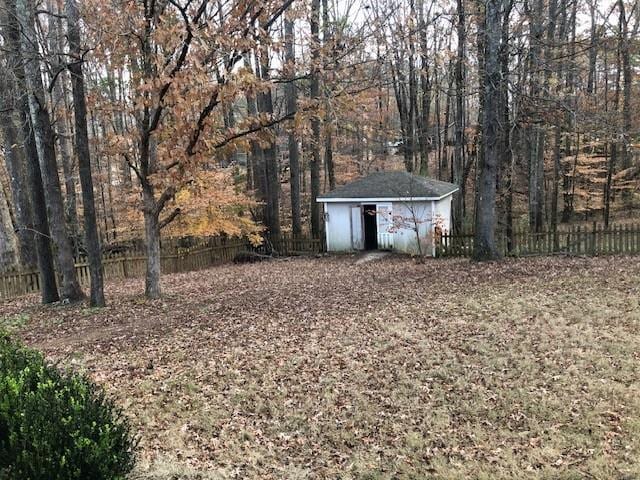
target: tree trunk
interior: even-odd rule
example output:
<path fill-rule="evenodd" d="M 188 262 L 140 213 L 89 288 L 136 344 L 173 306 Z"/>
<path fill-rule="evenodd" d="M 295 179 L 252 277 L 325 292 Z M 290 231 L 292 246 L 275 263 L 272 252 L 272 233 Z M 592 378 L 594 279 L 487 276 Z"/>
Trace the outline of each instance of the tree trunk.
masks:
<path fill-rule="evenodd" d="M 18 247 L 11 217 L 9 206 L 9 201 L 5 194 L 4 189 L 0 189 L 0 273 L 17 267 L 19 255 L 18 252 Z"/>
<path fill-rule="evenodd" d="M 420 149 L 420 174 L 426 176 L 429 174 L 429 170 L 430 134 L 429 125 L 431 109 L 431 85 L 430 72 L 428 60 L 427 25 L 424 16 L 424 0 L 418 0 L 417 5 L 417 12 L 419 35 L 421 65 L 420 72 L 421 108 L 418 132 Z"/>
<path fill-rule="evenodd" d="M 37 258 L 33 226 L 33 216 L 31 204 L 29 197 L 29 189 L 26 172 L 24 147 L 22 141 L 18 136 L 13 118 L 14 105 L 10 97 L 14 92 L 5 80 L 5 72 L 0 70 L 0 131 L 4 144 L 4 158 L 10 182 L 12 202 L 15 214 L 20 263 L 25 269 L 33 269 L 37 264 Z"/>
<path fill-rule="evenodd" d="M 70 52 L 73 59 L 69 66 L 71 77 L 74 109 L 75 127 L 75 142 L 78 161 L 83 203 L 84 229 L 91 281 L 90 300 L 90 305 L 96 307 L 103 307 L 105 303 L 103 281 L 102 256 L 98 231 L 94 197 L 86 113 L 87 113 L 84 84 L 83 64 L 79 24 L 79 15 L 76 0 L 66 0 L 66 10 L 68 26 L 68 36 Z"/>
<path fill-rule="evenodd" d="M 558 238 L 557 234 L 558 218 L 558 202 L 559 186 L 561 163 L 561 130 L 558 124 L 554 129 L 554 157 L 553 179 L 551 205 L 551 217 L 550 221 L 551 227 L 554 237 L 554 251 L 558 250 Z"/>
<path fill-rule="evenodd" d="M 264 161 L 262 148 L 257 140 L 253 139 L 250 142 L 250 150 L 248 154 L 248 166 L 247 189 L 256 191 L 255 195 L 259 201 L 265 201 L 264 172 Z M 258 110 L 255 95 L 246 94 L 246 99 L 248 116 L 254 119 L 257 117 Z M 245 68 L 253 71 L 252 62 L 248 55 L 244 59 Z"/>
<path fill-rule="evenodd" d="M 333 156 L 333 117 L 330 99 L 330 92 L 332 71 L 337 70 L 337 58 L 331 58 L 333 64 L 331 67 L 325 60 L 324 74 L 325 108 L 324 133 L 325 139 L 325 147 L 324 162 L 329 184 L 329 189 L 332 190 L 336 188 L 335 168 Z M 334 52 L 333 39 L 333 32 L 330 24 L 329 9 L 329 4 L 328 0 L 322 0 L 323 20 L 323 40 L 325 52 Z"/>
<path fill-rule="evenodd" d="M 295 128 L 295 122 L 292 120 L 288 136 L 289 165 L 290 173 L 290 196 L 292 216 L 292 231 L 294 236 L 300 236 L 302 232 L 300 196 L 300 160 L 297 134 Z M 285 61 L 287 65 L 289 77 L 292 79 L 296 76 L 295 61 L 295 44 L 294 21 L 285 18 Z M 287 114 L 294 115 L 297 110 L 297 85 L 291 80 L 286 85 L 285 89 Z"/>
<path fill-rule="evenodd" d="M 509 0 L 505 7 L 502 17 L 501 44 L 500 49 L 501 80 L 500 89 L 501 127 L 500 131 L 501 153 L 499 167 L 501 185 L 497 184 L 504 198 L 502 202 L 507 252 L 511 253 L 513 244 L 513 182 L 514 174 L 513 155 L 511 143 L 511 124 L 509 102 L 509 28 L 510 16 L 514 1 Z"/>
<path fill-rule="evenodd" d="M 540 124 L 542 95 L 541 96 L 543 63 L 541 59 L 541 51 L 543 43 L 544 28 L 542 23 L 544 19 L 543 0 L 534 0 L 533 10 L 529 9 L 529 4 L 525 5 L 529 23 L 530 48 L 528 61 L 529 75 L 529 97 L 527 113 L 534 123 L 527 129 L 528 175 L 528 203 L 530 228 L 537 233 L 543 229 L 544 201 L 544 147 L 545 143 L 544 130 Z"/>
<path fill-rule="evenodd" d="M 495 210 L 496 178 L 500 147 L 499 138 L 500 120 L 499 116 L 501 69 L 499 60 L 501 15 L 501 0 L 487 0 L 486 4 L 484 34 L 485 38 L 485 64 L 483 80 L 485 96 L 483 126 L 483 133 L 484 154 L 479 165 L 480 169 L 477 200 L 477 209 L 473 258 L 478 261 L 493 260 L 500 256 L 495 243 L 495 232 L 496 214 Z"/>
<path fill-rule="evenodd" d="M 311 199 L 311 233 L 314 238 L 319 238 L 321 231 L 320 206 L 316 199 L 320 194 L 320 169 L 321 161 L 320 145 L 321 141 L 320 120 L 319 112 L 314 112 L 311 122 L 312 124 L 312 157 L 310 163 L 311 181 L 310 179 Z M 320 0 L 312 0 L 311 7 L 310 30 L 311 28 L 311 44 L 312 67 L 310 93 L 311 99 L 317 107 L 320 99 L 320 74 L 319 70 L 320 54 L 319 32 L 320 10 Z"/>
<path fill-rule="evenodd" d="M 67 100 L 66 77 L 65 72 L 60 72 L 54 82 L 52 93 L 52 113 L 60 158 L 63 169 L 65 196 L 65 215 L 75 254 L 77 253 L 80 241 L 77 207 L 76 184 L 74 176 L 74 168 L 73 153 L 70 147 L 70 136 L 66 111 L 68 111 Z M 62 68 L 62 62 L 66 60 L 62 58 L 64 50 L 63 39 L 63 29 L 61 17 L 49 19 L 49 41 L 50 51 L 55 54 L 54 68 Z M 49 0 L 48 5 L 49 10 L 56 11 L 54 4 Z"/>
<path fill-rule="evenodd" d="M 587 91 L 588 95 L 594 93 L 596 82 L 595 76 L 596 72 L 597 48 L 596 9 L 597 11 L 597 0 L 590 0 L 589 2 L 590 22 L 590 34 L 589 57 Z"/>
<path fill-rule="evenodd" d="M 458 41 L 457 56 L 455 66 L 455 86 L 456 90 L 455 103 L 455 134 L 454 161 L 452 167 L 452 181 L 459 186 L 460 190 L 454 195 L 453 206 L 453 221 L 454 231 L 460 232 L 462 228 L 464 219 L 463 209 L 465 192 L 465 185 L 462 184 L 463 178 L 463 173 L 465 161 L 464 156 L 464 143 L 465 145 L 464 124 L 465 117 L 464 102 L 465 89 L 464 78 L 465 46 L 466 38 L 466 17 L 463 0 L 457 0 L 457 10 L 458 20 L 457 27 Z"/>
<path fill-rule="evenodd" d="M 622 144 L 620 149 L 621 155 L 621 164 L 623 169 L 627 169 L 631 167 L 631 157 L 628 146 L 632 127 L 631 106 L 632 74 L 630 47 L 629 43 L 631 40 L 628 35 L 628 21 L 623 0 L 618 0 L 620 32 L 618 71 L 620 70 L 620 63 L 622 63 L 623 82 L 622 115 Z M 633 197 L 631 191 L 624 189 L 622 197 L 626 204 L 629 205 Z M 619 98 L 619 86 L 616 93 Z M 616 103 L 616 109 L 618 108 Z"/>
<path fill-rule="evenodd" d="M 113 105 L 117 105 L 121 100 L 120 94 L 121 90 L 122 76 L 121 72 L 114 73 L 111 65 L 107 65 L 106 70 L 109 96 L 109 100 Z M 125 190 L 129 190 L 132 185 L 132 181 L 131 170 L 126 160 L 122 160 L 120 164 L 121 178 L 122 183 Z M 125 124 L 123 112 L 119 109 L 113 113 L 113 130 L 118 135 L 122 135 L 126 133 Z"/>
<path fill-rule="evenodd" d="M 616 119 L 613 132 L 613 139 L 610 143 L 611 153 L 607 161 L 607 170 L 604 188 L 603 208 L 603 217 L 605 228 L 608 228 L 610 220 L 610 208 L 612 193 L 612 181 L 619 151 L 618 144 L 620 129 L 618 118 L 621 88 L 621 75 L 622 71 L 623 55 L 625 13 L 623 3 L 620 1 L 618 5 L 620 9 L 620 33 L 617 44 L 616 57 L 616 65 L 615 88 L 613 102 L 613 113 Z M 608 111 L 608 82 L 605 86 L 605 111 Z M 625 152 L 621 152 L 624 162 Z"/>
<path fill-rule="evenodd" d="M 33 217 L 33 230 L 34 234 L 38 267 L 40 274 L 40 287 L 42 303 L 52 303 L 59 300 L 51 245 L 51 241 L 44 189 L 35 138 L 33 133 L 27 96 L 17 92 L 27 92 L 24 63 L 20 46 L 21 42 L 21 30 L 17 18 L 16 5 L 15 0 L 3 0 L 3 8 L 0 8 L 2 34 L 7 46 L 8 57 L 15 81 L 12 89 L 19 100 L 17 105 L 19 123 L 21 127 L 19 136 L 25 149 L 26 168 L 25 173 L 28 188 L 31 194 L 31 202 Z"/>
<path fill-rule="evenodd" d="M 270 132 L 270 136 L 266 148 L 263 147 L 266 187 L 265 224 L 269 234 L 276 237 L 280 236 L 281 231 L 279 209 L 280 186 L 279 175 L 279 165 L 277 155 L 276 135 L 275 132 Z M 258 98 L 260 111 L 266 114 L 269 118 L 273 118 L 273 101 L 271 87 L 269 89 L 259 94 Z M 269 54 L 267 46 L 263 46 L 260 55 L 261 64 L 260 69 L 261 77 L 264 81 L 268 81 L 270 77 L 269 70 Z"/>
<path fill-rule="evenodd" d="M 41 164 L 45 190 L 47 194 L 47 205 L 51 220 L 51 231 L 57 250 L 58 266 L 62 275 L 62 282 L 61 295 L 64 300 L 75 301 L 81 300 L 84 296 L 77 279 L 72 245 L 65 224 L 65 212 L 58 172 L 55 150 L 55 141 L 43 88 L 38 52 L 33 49 L 37 42 L 34 27 L 34 15 L 28 0 L 17 0 L 17 8 L 18 18 L 23 27 L 22 48 L 24 53 L 26 81 L 28 89 L 29 106 L 32 119 L 32 123 Z"/>
<path fill-rule="evenodd" d="M 145 250 L 147 261 L 146 265 L 145 284 L 145 296 L 150 299 L 159 299 L 162 294 L 160 283 L 161 273 L 161 261 L 160 238 L 159 217 L 157 213 L 153 190 L 149 188 L 143 188 L 143 209 L 145 228 Z"/>
<path fill-rule="evenodd" d="M 484 72 L 485 70 L 485 32 L 483 27 L 485 23 L 486 5 L 482 2 L 478 2 L 478 8 L 477 21 L 479 22 L 477 36 L 477 53 L 478 77 L 480 80 L 478 83 L 478 97 L 477 134 L 474 141 L 475 147 L 476 167 L 475 172 L 476 176 L 474 184 L 478 186 L 480 171 L 480 166 L 483 161 L 484 153 L 483 124 L 484 120 L 485 94 Z M 472 161 L 466 160 L 467 165 L 463 164 L 465 172 L 462 183 L 466 188 L 468 171 L 470 171 Z M 477 215 L 478 193 L 477 187 L 473 199 L 474 199 L 473 212 L 474 223 Z M 496 174 L 496 196 L 498 195 L 500 176 L 500 163 L 498 160 Z M 467 209 L 465 195 L 462 206 L 463 216 L 465 216 Z M 499 103 L 496 107 L 498 112 L 497 114 L 500 119 L 502 114 L 501 106 Z M 501 128 L 495 133 L 500 137 Z M 502 99 L 501 90 L 497 87 L 500 94 L 499 98 Z M 466 113 L 469 114 L 469 108 L 466 108 Z M 498 59 L 499 57 L 501 52 L 498 52 Z M 468 153 L 468 157 L 472 156 Z"/>

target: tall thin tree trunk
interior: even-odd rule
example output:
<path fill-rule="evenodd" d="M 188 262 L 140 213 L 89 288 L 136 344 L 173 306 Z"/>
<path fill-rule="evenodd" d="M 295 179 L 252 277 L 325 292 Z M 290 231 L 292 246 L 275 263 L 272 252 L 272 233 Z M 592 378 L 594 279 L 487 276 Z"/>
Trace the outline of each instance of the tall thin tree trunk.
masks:
<path fill-rule="evenodd" d="M 63 70 L 58 75 L 53 85 L 52 96 L 52 115 L 55 120 L 55 131 L 60 158 L 63 169 L 63 181 L 65 192 L 65 211 L 69 232 L 74 248 L 74 253 L 78 253 L 79 241 L 79 226 L 77 208 L 76 183 L 74 175 L 74 166 L 73 153 L 70 146 L 70 135 L 67 114 L 67 90 L 66 86 L 67 78 Z M 62 17 L 50 18 L 49 27 L 49 49 L 56 54 L 54 68 L 62 68 L 62 63 L 67 60 L 62 58 L 64 53 Z M 54 13 L 57 9 L 50 0 L 48 0 L 48 9 Z"/>
<path fill-rule="evenodd" d="M 103 278 L 102 256 L 98 231 L 94 197 L 88 132 L 87 127 L 87 112 L 84 87 L 83 60 L 83 55 L 80 36 L 78 7 L 75 0 L 66 0 L 65 7 L 67 16 L 69 45 L 70 53 L 74 60 L 68 65 L 71 76 L 75 124 L 75 140 L 82 194 L 83 204 L 84 228 L 91 282 L 90 299 L 90 306 L 101 307 L 105 305 Z"/>
<path fill-rule="evenodd" d="M 310 181 L 311 197 L 311 232 L 313 237 L 319 237 L 321 232 L 320 206 L 316 199 L 320 194 L 320 175 L 321 155 L 320 151 L 321 133 L 320 117 L 319 113 L 315 113 L 311 119 L 313 136 L 312 143 L 312 155 L 310 163 L 310 169 L 311 177 Z M 320 0 L 312 0 L 310 24 L 311 30 L 311 46 L 312 68 L 310 94 L 311 100 L 317 103 L 320 99 L 320 81 L 319 74 L 320 50 L 319 34 L 320 12 Z"/>
<path fill-rule="evenodd" d="M 266 200 L 265 221 L 269 234 L 275 237 L 280 236 L 281 231 L 279 210 L 280 196 L 279 165 L 277 155 L 277 146 L 274 132 L 270 132 L 272 136 L 269 140 L 267 146 L 263 149 L 265 170 L 266 188 L 267 197 Z M 259 109 L 271 118 L 274 112 L 272 94 L 271 88 L 258 95 Z M 268 81 L 270 77 L 269 70 L 269 53 L 267 45 L 262 47 L 260 54 L 261 65 L 260 71 L 262 80 Z"/>
<path fill-rule="evenodd" d="M 14 103 L 10 98 L 15 92 L 5 79 L 9 72 L 0 71 L 0 131 L 4 144 L 4 158 L 10 182 L 11 196 L 15 214 L 20 263 L 24 268 L 33 269 L 37 264 L 37 257 L 35 241 L 33 230 L 33 214 L 29 194 L 29 188 L 27 180 L 24 146 L 22 140 L 18 135 L 13 119 Z"/>
<path fill-rule="evenodd" d="M 248 154 L 248 165 L 247 188 L 250 190 L 256 189 L 255 195 L 261 201 L 265 201 L 264 172 L 264 161 L 262 149 L 259 142 L 253 138 L 250 142 L 250 150 Z M 255 119 L 258 113 L 257 102 L 254 95 L 246 94 L 247 112 L 248 116 Z M 247 54 L 244 61 L 245 68 L 253 71 L 252 61 Z"/>
<path fill-rule="evenodd" d="M 632 126 L 631 105 L 632 81 L 632 72 L 630 46 L 631 39 L 629 38 L 628 25 L 628 20 L 623 0 L 618 0 L 620 32 L 620 58 L 618 64 L 618 70 L 620 70 L 620 63 L 622 63 L 623 83 L 622 114 L 622 144 L 620 149 L 621 157 L 621 164 L 623 169 L 627 169 L 631 167 L 631 156 L 628 148 Z M 629 190 L 624 190 L 622 196 L 628 207 L 633 197 Z M 617 95 L 619 96 L 619 87 Z"/>
<path fill-rule="evenodd" d="M 31 194 L 31 203 L 33 215 L 33 231 L 35 238 L 37 261 L 40 274 L 40 286 L 42 303 L 51 303 L 59 300 L 51 245 L 51 241 L 44 190 L 37 149 L 32 127 L 27 95 L 18 93 L 27 91 L 24 63 L 20 46 L 21 42 L 21 31 L 17 16 L 15 0 L 3 0 L 3 8 L 0 8 L 2 34 L 7 45 L 8 59 L 15 83 L 12 88 L 15 93 L 15 97 L 19 99 L 17 109 L 20 128 L 20 138 L 25 149 L 26 170 L 25 168 L 27 184 Z"/>
<path fill-rule="evenodd" d="M 421 65 L 420 70 L 420 79 L 421 101 L 420 117 L 418 130 L 420 150 L 420 174 L 425 176 L 429 174 L 429 159 L 430 145 L 429 141 L 430 135 L 429 125 L 431 110 L 431 85 L 430 70 L 428 60 L 427 26 L 424 15 L 424 0 L 418 0 L 417 5 L 417 12 L 419 35 Z"/>
<path fill-rule="evenodd" d="M 457 14 L 458 18 L 457 29 L 458 40 L 457 55 L 455 66 L 455 86 L 456 90 L 455 103 L 455 134 L 454 161 L 452 166 L 453 176 L 452 181 L 459 186 L 460 190 L 454 195 L 453 206 L 453 212 L 454 230 L 460 232 L 463 225 L 464 215 L 465 185 L 463 185 L 463 173 L 465 162 L 464 146 L 465 142 L 464 127 L 465 129 L 465 119 L 464 98 L 465 94 L 464 71 L 466 35 L 466 16 L 464 4 L 464 0 L 457 0 Z"/>
<path fill-rule="evenodd" d="M 333 70 L 337 70 L 337 58 L 326 58 L 323 78 L 324 82 L 325 108 L 324 135 L 325 145 L 324 162 L 329 184 L 329 189 L 332 190 L 336 188 L 335 168 L 333 154 L 333 114 L 330 99 L 330 91 L 333 73 Z M 333 35 L 329 12 L 329 4 L 328 0 L 322 0 L 323 20 L 323 38 L 324 48 L 326 52 L 334 52 L 333 41 Z M 328 65 L 331 60 L 332 65 Z"/>
<path fill-rule="evenodd" d="M 605 228 L 608 228 L 610 221 L 610 211 L 612 192 L 613 174 L 617 161 L 619 149 L 618 140 L 620 129 L 621 131 L 618 116 L 621 90 L 622 58 L 624 39 L 624 31 L 625 15 L 623 1 L 617 2 L 620 10 L 620 28 L 617 45 L 616 54 L 616 67 L 615 86 L 613 101 L 613 114 L 615 119 L 612 140 L 610 144 L 611 153 L 607 161 L 607 170 L 604 188 L 603 207 L 603 217 Z M 608 82 L 605 86 L 605 111 L 608 111 Z M 623 159 L 626 153 L 620 152 Z"/>
<path fill-rule="evenodd" d="M 69 301 L 78 301 L 84 297 L 77 278 L 72 244 L 66 228 L 64 203 L 62 195 L 55 150 L 55 138 L 52 130 L 50 117 L 47 107 L 42 80 L 39 56 L 35 48 L 37 42 L 34 26 L 34 16 L 32 6 L 28 0 L 18 0 L 16 5 L 18 19 L 22 25 L 22 40 L 21 45 L 25 60 L 25 70 L 30 112 L 41 164 L 48 208 L 51 221 L 50 225 L 53 238 L 57 248 L 58 266 L 62 275 L 61 297 Z"/>
<path fill-rule="evenodd" d="M 590 24 L 590 34 L 589 57 L 588 74 L 587 91 L 588 95 L 594 93 L 597 84 L 596 79 L 597 42 L 597 33 L 596 18 L 597 4 L 598 0 L 589 0 Z"/>
<path fill-rule="evenodd" d="M 499 138 L 500 120 L 499 116 L 501 68 L 499 60 L 501 15 L 502 10 L 501 6 L 502 0 L 487 0 L 486 5 L 484 30 L 485 40 L 485 67 L 482 81 L 484 85 L 485 101 L 483 124 L 483 132 L 484 154 L 481 160 L 477 200 L 477 209 L 473 258 L 480 261 L 496 259 L 500 256 L 495 243 L 495 234 L 496 214 L 495 207 L 496 185 L 496 177 L 500 151 Z"/>
<path fill-rule="evenodd" d="M 538 122 L 528 129 L 528 144 L 529 184 L 529 221 L 531 229 L 536 232 L 542 231 L 544 224 L 544 207 L 545 203 L 544 184 L 544 157 L 545 135 L 544 129 Z M 542 84 L 540 80 L 543 68 L 541 56 L 544 29 L 542 24 L 544 17 L 543 0 L 534 0 L 534 11 L 527 10 L 530 21 L 530 31 L 531 43 L 529 64 L 530 74 L 530 114 L 535 118 L 539 117 L 540 104 L 542 99 L 541 90 Z"/>
<path fill-rule="evenodd" d="M 558 219 L 558 202 L 559 186 L 561 163 L 561 130 L 559 125 L 556 125 L 554 129 L 554 146 L 553 179 L 551 205 L 551 213 L 550 224 L 554 237 L 554 251 L 558 249 L 558 237 L 557 233 Z"/>
<path fill-rule="evenodd" d="M 300 196 L 300 159 L 297 134 L 295 128 L 295 122 L 292 121 L 288 135 L 289 166 L 290 170 L 290 196 L 292 216 L 292 231 L 294 236 L 300 236 L 302 232 Z M 295 63 L 295 42 L 294 24 L 293 20 L 285 19 L 285 59 L 290 77 L 294 78 L 296 74 Z M 294 115 L 297 110 L 297 87 L 294 81 L 289 81 L 285 88 L 287 114 Z"/>
<path fill-rule="evenodd" d="M 476 177 L 474 184 L 477 185 L 479 181 L 480 170 L 480 166 L 483 161 L 484 153 L 484 141 L 483 128 L 485 101 L 485 84 L 482 80 L 478 82 L 478 113 L 477 120 L 478 128 L 475 140 L 475 147 L 476 167 L 475 171 Z M 477 36 L 478 79 L 484 79 L 485 61 L 485 32 L 483 28 L 485 23 L 486 7 L 483 2 L 478 2 L 478 17 L 479 26 Z M 500 163 L 498 160 L 496 175 L 496 197 L 498 193 L 500 182 Z M 474 222 L 477 214 L 478 194 L 478 189 L 476 188 L 473 208 Z M 466 188 L 467 171 L 471 166 L 468 159 L 462 183 Z M 502 112 L 500 103 L 496 107 L 498 110 L 498 118 L 501 118 Z M 463 215 L 466 215 L 466 197 L 463 201 Z M 469 115 L 469 108 L 466 108 L 467 115 Z M 500 128 L 497 133 L 500 137 Z M 500 99 L 502 98 L 500 93 Z"/>

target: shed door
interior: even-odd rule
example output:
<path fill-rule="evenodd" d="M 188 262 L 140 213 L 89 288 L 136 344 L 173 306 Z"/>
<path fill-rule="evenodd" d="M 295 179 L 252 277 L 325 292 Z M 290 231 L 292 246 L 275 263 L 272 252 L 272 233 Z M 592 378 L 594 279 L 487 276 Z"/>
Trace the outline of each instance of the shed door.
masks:
<path fill-rule="evenodd" d="M 364 249 L 363 240 L 362 213 L 361 206 L 352 206 L 350 210 L 351 222 L 351 245 L 354 250 L 360 250 Z"/>
<path fill-rule="evenodd" d="M 378 203 L 376 206 L 377 219 L 378 245 L 378 249 L 393 249 L 393 234 L 392 229 L 393 225 L 392 216 L 392 203 Z"/>

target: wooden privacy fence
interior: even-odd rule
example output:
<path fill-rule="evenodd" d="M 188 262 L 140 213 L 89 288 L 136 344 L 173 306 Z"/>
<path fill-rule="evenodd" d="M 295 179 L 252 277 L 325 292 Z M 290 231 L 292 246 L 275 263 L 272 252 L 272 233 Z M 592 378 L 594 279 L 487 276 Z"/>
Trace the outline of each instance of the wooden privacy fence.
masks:
<path fill-rule="evenodd" d="M 510 240 L 504 232 L 497 233 L 497 243 L 500 253 L 504 256 L 520 256 L 562 254 L 573 255 L 588 255 L 631 254 L 640 253 L 640 225 L 611 225 L 606 229 L 603 224 L 594 223 L 590 226 L 581 226 L 561 227 L 555 232 L 551 230 L 537 233 L 524 229 L 514 231 Z M 448 234 L 442 235 L 437 245 L 437 255 L 443 257 L 469 257 L 473 254 L 474 240 L 474 234 L 470 231 L 459 234 Z"/>
<path fill-rule="evenodd" d="M 319 239 L 300 238 L 284 236 L 268 240 L 261 246 L 253 246 L 250 242 L 240 239 L 225 239 L 217 237 L 203 242 L 195 242 L 195 246 L 187 248 L 177 246 L 171 253 L 164 249 L 161 258 L 162 274 L 178 273 L 198 270 L 221 264 L 232 262 L 237 255 L 242 252 L 275 253 L 282 256 L 317 253 L 322 252 L 323 244 Z M 146 268 L 146 258 L 139 249 L 125 253 L 105 255 L 103 259 L 104 277 L 106 281 L 117 279 L 144 277 Z M 40 291 L 39 271 L 17 271 L 8 273 L 0 274 L 0 301 Z M 90 276 L 88 264 L 85 259 L 80 259 L 76 264 L 76 270 L 80 283 L 87 288 L 90 284 Z"/>

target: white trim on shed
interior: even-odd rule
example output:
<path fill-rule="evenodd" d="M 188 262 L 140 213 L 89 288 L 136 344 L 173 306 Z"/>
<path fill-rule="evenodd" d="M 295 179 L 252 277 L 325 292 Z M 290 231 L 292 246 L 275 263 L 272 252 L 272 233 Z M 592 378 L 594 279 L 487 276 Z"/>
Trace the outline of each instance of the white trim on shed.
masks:
<path fill-rule="evenodd" d="M 320 196 L 315 200 L 320 203 L 332 203 L 355 202 L 368 202 L 372 203 L 379 202 L 404 202 L 427 201 L 438 201 L 443 199 L 459 190 L 459 187 L 449 193 L 443 195 L 438 197 L 382 197 L 360 198 L 328 198 Z"/>

